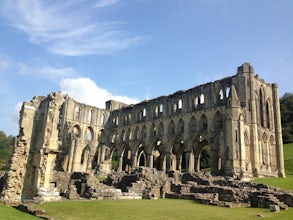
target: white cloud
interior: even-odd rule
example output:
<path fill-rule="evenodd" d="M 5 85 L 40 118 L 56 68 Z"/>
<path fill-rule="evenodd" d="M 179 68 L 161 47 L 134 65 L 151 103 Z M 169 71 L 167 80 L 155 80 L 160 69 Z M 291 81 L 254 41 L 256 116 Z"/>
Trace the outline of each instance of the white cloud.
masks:
<path fill-rule="evenodd" d="M 59 67 L 47 66 L 43 66 L 31 67 L 25 64 L 21 63 L 18 64 L 19 71 L 21 74 L 26 75 L 35 76 L 39 76 L 44 77 L 53 81 L 58 81 L 62 78 L 67 77 L 72 77 L 76 75 L 76 71 L 74 69 L 67 67 Z"/>
<path fill-rule="evenodd" d="M 95 82 L 92 80 L 88 78 L 84 78 L 80 77 L 82 78 L 65 78 L 61 80 L 60 85 L 60 90 L 64 93 L 66 93 L 77 101 L 87 104 L 95 106 L 101 108 L 105 108 L 105 102 L 109 100 L 114 100 L 122 102 L 128 104 L 134 104 L 139 102 L 139 100 L 135 98 L 130 98 L 126 96 L 113 95 L 113 94 L 106 90 L 97 86 Z"/>
<path fill-rule="evenodd" d="M 18 123 L 19 119 L 19 115 L 23 102 L 18 102 L 14 107 L 14 113 L 12 118 L 12 122 L 14 123 Z"/>
<path fill-rule="evenodd" d="M 140 41 L 141 37 L 129 37 L 127 33 L 122 30 L 121 23 L 106 20 L 100 21 L 97 14 L 97 10 L 93 11 L 93 7 L 90 6 L 91 2 L 86 0 L 82 1 L 56 1 L 20 0 L 13 1 L 7 0 L 3 0 L 0 4 L 0 15 L 6 19 L 9 25 L 25 33 L 29 38 L 32 43 L 39 44 L 43 46 L 51 52 L 57 54 L 70 56 L 74 56 L 90 54 L 110 54 L 129 47 L 136 44 Z M 104 6 L 117 3 L 117 0 L 100 1 L 99 3 Z"/>
<path fill-rule="evenodd" d="M 111 6 L 116 4 L 121 0 L 99 0 L 95 6 L 98 7 L 104 7 Z"/>

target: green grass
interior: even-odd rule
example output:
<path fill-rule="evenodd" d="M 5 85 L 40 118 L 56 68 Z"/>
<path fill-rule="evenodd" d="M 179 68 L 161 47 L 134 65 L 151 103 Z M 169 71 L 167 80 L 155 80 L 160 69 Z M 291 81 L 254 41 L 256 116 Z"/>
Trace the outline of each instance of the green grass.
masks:
<path fill-rule="evenodd" d="M 35 220 L 40 219 L 36 217 L 22 212 L 14 208 L 9 206 L 5 206 L 0 204 L 0 220 L 19 220 L 17 219 L 25 220 Z"/>
<path fill-rule="evenodd" d="M 293 175 L 293 143 L 289 143 L 291 144 L 284 144 L 284 148 L 283 146 L 284 152 L 284 159 L 285 167 L 285 171 L 287 175 Z"/>
<path fill-rule="evenodd" d="M 253 182 L 259 183 L 263 183 L 269 185 L 281 188 L 287 190 L 293 190 L 293 175 L 287 175 L 286 178 L 259 178 L 254 180 Z"/>
<path fill-rule="evenodd" d="M 293 219 L 293 208 L 291 208 L 287 211 L 282 211 L 279 213 L 271 213 L 269 209 L 251 208 L 228 208 L 220 207 L 198 204 L 192 201 L 188 200 L 159 199 L 159 200 L 126 200 L 111 201 L 107 200 L 103 201 L 78 201 L 60 202 L 46 203 L 36 206 L 39 208 L 46 211 L 46 215 L 47 215 L 56 219 L 64 220 L 68 219 L 72 220 L 83 219 L 91 220 L 92 219 L 129 219 L 189 219 L 237 219 L 241 220 L 252 219 L 257 219 L 256 214 L 261 214 L 265 217 L 262 219 Z M 255 182 L 263 183 L 279 187 L 285 189 L 293 190 L 293 144 L 284 144 L 284 151 L 285 167 L 287 178 L 268 178 L 256 179 Z M 0 205 L 0 220 L 5 219 L 38 219 L 33 216 L 21 212 L 11 207 Z"/>
<path fill-rule="evenodd" d="M 293 190 L 293 143 L 289 143 L 291 144 L 284 144 L 283 149 L 284 147 L 284 158 L 285 168 L 286 178 L 259 178 L 254 180 L 254 182 L 267 184 L 268 185 L 279 187 L 283 189 L 289 190 Z"/>
<path fill-rule="evenodd" d="M 293 219 L 293 207 L 286 211 L 282 211 L 279 213 L 271 213 L 269 209 L 251 208 L 229 208 L 213 206 L 198 204 L 190 200 L 159 199 L 160 200 L 124 200 L 112 201 L 108 200 L 100 201 L 92 201 L 84 202 L 78 201 L 62 202 L 46 203 L 37 206 L 46 211 L 46 214 L 57 219 L 64 220 L 71 219 L 69 220 L 85 219 L 89 220 L 94 219 L 143 219 L 198 219 L 219 219 L 217 220 L 236 219 L 242 220 L 251 219 L 256 219 L 257 214 L 262 214 L 265 219 Z"/>

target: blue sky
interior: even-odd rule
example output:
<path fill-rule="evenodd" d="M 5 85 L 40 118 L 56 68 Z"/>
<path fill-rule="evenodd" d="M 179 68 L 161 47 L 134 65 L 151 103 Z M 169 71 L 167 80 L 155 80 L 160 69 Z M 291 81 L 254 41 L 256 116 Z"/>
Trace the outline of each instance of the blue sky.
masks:
<path fill-rule="evenodd" d="M 293 0 L 287 0 L 89 0 L 61 1 L 43 0 L 0 0 L 0 129 L 11 135 L 18 134 L 18 110 L 21 103 L 38 95 L 46 95 L 54 91 L 62 91 L 74 97 L 76 100 L 103 108 L 105 100 L 114 99 L 129 103 L 133 103 L 193 87 L 200 84 L 213 81 L 228 76 L 234 75 L 238 66 L 245 62 L 250 62 L 259 76 L 269 82 L 278 82 L 280 95 L 286 92 L 292 92 L 293 72 Z"/>

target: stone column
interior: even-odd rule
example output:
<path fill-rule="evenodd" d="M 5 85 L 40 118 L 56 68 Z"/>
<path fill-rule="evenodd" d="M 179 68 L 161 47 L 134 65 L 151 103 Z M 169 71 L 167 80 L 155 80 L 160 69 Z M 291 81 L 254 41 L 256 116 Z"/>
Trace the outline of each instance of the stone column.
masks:
<path fill-rule="evenodd" d="M 245 170 L 246 151 L 245 147 L 244 134 L 244 122 L 243 122 L 244 120 L 243 115 L 240 115 L 239 120 L 238 129 L 239 133 L 238 131 L 239 140 L 240 154 L 240 168 L 241 172 L 244 172 Z"/>
<path fill-rule="evenodd" d="M 283 148 L 282 134 L 281 121 L 280 107 L 278 89 L 278 85 L 276 84 L 272 84 L 273 94 L 274 112 L 275 132 L 276 152 L 276 156 L 278 172 L 278 176 L 281 177 L 285 177 L 284 163 Z"/>
<path fill-rule="evenodd" d="M 137 155 L 135 154 L 131 154 L 133 155 L 132 158 L 131 164 L 133 165 L 131 165 L 132 169 L 134 169 L 138 167 L 137 160 Z"/>
<path fill-rule="evenodd" d="M 152 154 L 148 154 L 147 157 L 147 161 L 146 166 L 150 168 L 153 168 L 153 155 Z"/>
<path fill-rule="evenodd" d="M 250 132 L 251 148 L 253 157 L 251 157 L 252 168 L 253 176 L 255 176 L 257 177 L 259 173 L 259 145 L 258 140 L 257 121 L 257 113 L 255 95 L 255 91 L 254 74 L 252 71 L 249 76 L 250 78 L 251 85 L 250 86 L 251 108 L 251 121 L 252 119 Z"/>
<path fill-rule="evenodd" d="M 119 157 L 118 170 L 116 171 L 121 172 L 122 171 L 123 159 L 123 155 Z"/>
<path fill-rule="evenodd" d="M 170 171 L 171 165 L 171 156 L 169 152 L 165 154 L 166 164 L 166 171 Z"/>
<path fill-rule="evenodd" d="M 186 152 L 185 156 L 185 160 L 186 164 L 185 163 L 186 171 L 187 172 L 192 172 L 192 166 L 191 161 L 192 163 L 191 156 L 191 152 Z"/>

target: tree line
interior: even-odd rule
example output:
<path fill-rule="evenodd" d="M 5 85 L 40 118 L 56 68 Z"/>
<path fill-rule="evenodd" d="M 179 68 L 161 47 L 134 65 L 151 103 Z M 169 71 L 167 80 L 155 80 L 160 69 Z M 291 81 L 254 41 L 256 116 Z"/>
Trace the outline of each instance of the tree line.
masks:
<path fill-rule="evenodd" d="M 293 141 L 293 93 L 285 93 L 280 99 L 281 120 L 282 126 L 283 143 L 292 143 Z"/>

